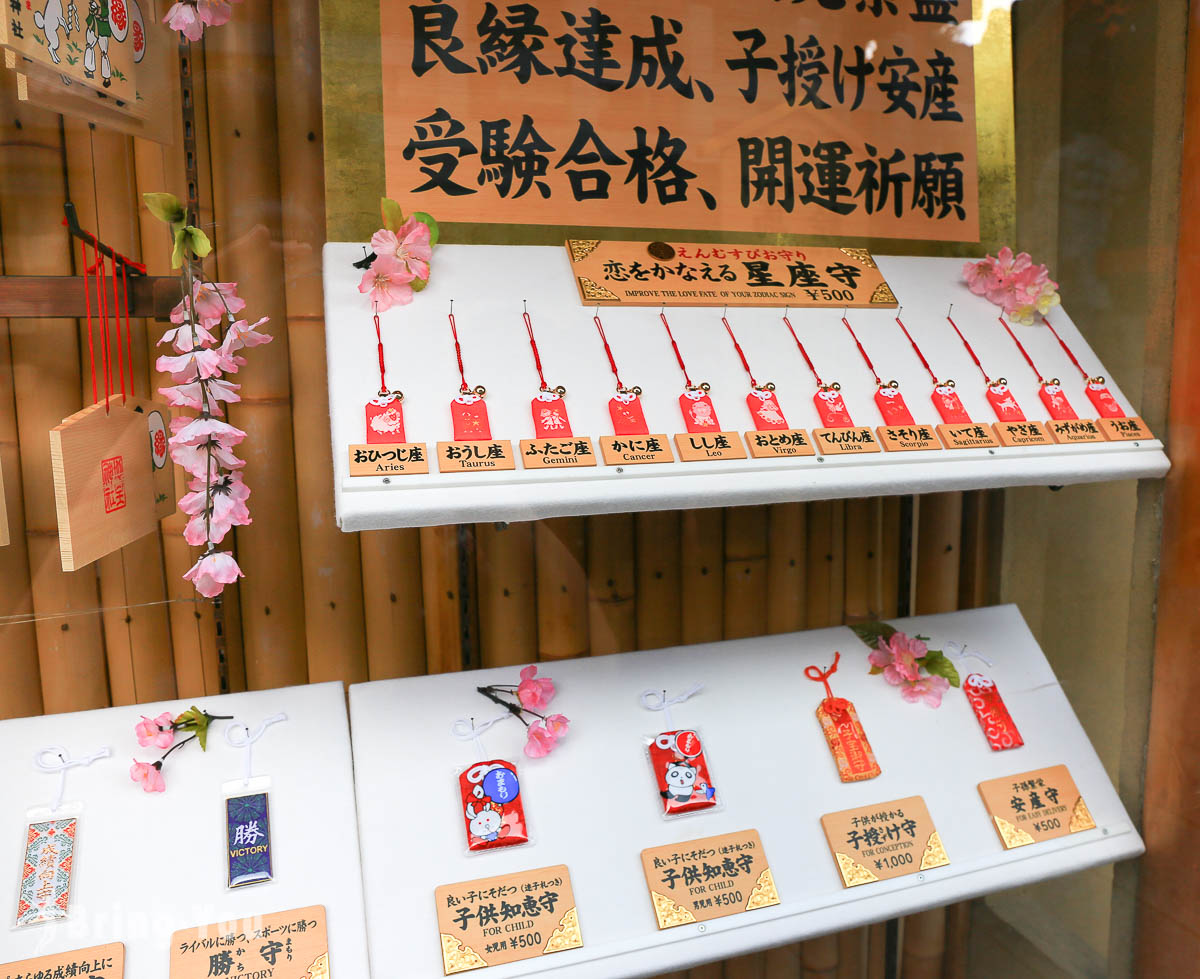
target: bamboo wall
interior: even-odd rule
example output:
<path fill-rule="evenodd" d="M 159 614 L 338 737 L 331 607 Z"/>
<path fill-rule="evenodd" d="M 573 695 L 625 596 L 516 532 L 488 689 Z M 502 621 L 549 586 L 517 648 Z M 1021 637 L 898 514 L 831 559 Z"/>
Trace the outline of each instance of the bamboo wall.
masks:
<path fill-rule="evenodd" d="M 231 22 L 193 48 L 202 215 L 218 254 L 209 274 L 237 282 L 251 314 L 270 316 L 275 342 L 251 351 L 231 421 L 248 432 L 246 478 L 254 524 L 236 531 L 236 554 L 248 577 L 226 593 L 220 617 L 180 577 L 196 557 L 180 536 L 183 515 L 164 520 L 162 530 L 77 573 L 60 571 L 47 431 L 91 399 L 85 325 L 71 320 L 0 320 L 0 446 L 13 544 L 0 550 L 0 718 L 204 695 L 236 690 L 336 679 L 346 682 L 643 649 L 832 625 L 858 617 L 941 611 L 984 603 L 988 595 L 992 506 L 987 493 L 941 494 L 906 503 L 895 498 L 556 519 L 531 524 L 462 526 L 343 535 L 333 522 L 319 259 L 324 223 L 317 1 L 240 4 Z M 144 190 L 183 192 L 183 152 L 107 133 L 18 103 L 7 74 L 0 93 L 0 247 L 5 274 L 62 274 L 79 271 L 61 222 L 64 190 L 77 205 L 83 224 L 160 275 L 168 272 L 166 232 L 139 204 Z M 882 925 L 692 970 L 693 977 L 878 977 L 885 973 L 886 928 Z M 965 913 L 961 907 L 913 916 L 896 929 L 904 977 L 965 975 Z M 145 395 L 164 381 L 152 369 L 160 324 L 134 324 L 136 390 Z M 913 545 L 905 566 L 900 541 L 910 531 Z"/>

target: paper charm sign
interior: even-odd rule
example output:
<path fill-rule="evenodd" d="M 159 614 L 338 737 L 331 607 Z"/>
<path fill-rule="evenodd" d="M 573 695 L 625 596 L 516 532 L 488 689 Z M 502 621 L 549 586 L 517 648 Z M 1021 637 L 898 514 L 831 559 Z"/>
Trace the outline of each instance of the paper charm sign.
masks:
<path fill-rule="evenodd" d="M 239 921 L 221 922 L 176 931 L 171 938 L 169 979 L 207 979 L 214 976 L 260 976 L 266 979 L 328 979 L 332 977 L 326 923 L 326 912 L 323 906 L 312 907 L 263 915 Z"/>
<path fill-rule="evenodd" d="M 159 521 L 175 511 L 173 475 L 167 448 L 170 408 L 159 403 L 131 397 L 111 400 L 107 410 L 102 402 L 79 411 L 50 432 L 51 456 L 57 509 L 62 566 L 64 571 L 74 571 L 157 529 Z"/>
<path fill-rule="evenodd" d="M 712 244 L 589 240 L 569 239 L 566 243 L 572 271 L 583 305 L 670 306 L 770 306 L 858 308 L 895 308 L 898 302 L 869 252 L 860 248 L 805 248 L 743 244 Z"/>
<path fill-rule="evenodd" d="M 899 800 L 846 810 L 822 816 L 821 821 L 830 850 L 837 864 L 843 884 L 847 888 L 914 873 L 946 865 L 950 862 L 924 801 L 919 795 Z"/>
<path fill-rule="evenodd" d="M 749 830 L 674 844 L 642 850 L 642 863 L 659 930 L 740 913 L 779 904 L 779 897 L 757 830 Z"/>
<path fill-rule="evenodd" d="M 434 893 L 445 975 L 533 958 L 583 946 L 583 941 L 568 869 L 564 864 L 514 874 L 441 886 Z"/>
<path fill-rule="evenodd" d="M 90 979 L 123 979 L 125 951 L 123 943 L 113 943 L 67 952 L 61 952 L 22 961 L 0 964 L 0 976 L 4 979 L 33 979 L 37 977 L 84 976 Z"/>
<path fill-rule="evenodd" d="M 1095 823 L 1066 766 L 1060 765 L 979 783 L 978 790 L 1006 850 L 1095 828 Z"/>

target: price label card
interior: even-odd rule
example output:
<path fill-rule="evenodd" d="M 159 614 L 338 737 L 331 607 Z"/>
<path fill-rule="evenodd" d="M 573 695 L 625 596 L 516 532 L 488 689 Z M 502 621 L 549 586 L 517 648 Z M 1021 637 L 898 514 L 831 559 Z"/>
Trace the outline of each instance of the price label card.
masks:
<path fill-rule="evenodd" d="M 349 476 L 395 476 L 411 474 L 425 474 L 429 473 L 428 450 L 424 443 L 395 443 L 391 444 L 362 444 L 349 446 Z"/>
<path fill-rule="evenodd" d="M 445 975 L 527 959 L 582 946 L 583 941 L 568 869 L 564 864 L 534 870 L 438 887 L 435 892 L 436 909 Z"/>
<path fill-rule="evenodd" d="M 299 979 L 330 979 L 331 973 L 325 909 L 322 905 L 263 915 L 237 921 L 216 923 L 179 930 L 172 935 L 169 979 L 206 979 L 213 976 L 230 976 L 295 977 Z"/>
<path fill-rule="evenodd" d="M 1115 418 L 1107 417 L 1099 419 L 1099 424 L 1108 439 L 1114 441 L 1152 440 L 1154 436 L 1140 417 Z"/>
<path fill-rule="evenodd" d="M 879 440 L 887 451 L 941 450 L 942 446 L 932 426 L 915 424 L 913 425 L 895 425 L 879 427 L 876 431 Z"/>
<path fill-rule="evenodd" d="M 788 429 L 784 430 L 759 430 L 746 432 L 744 437 L 752 458 L 785 458 L 815 455 L 815 448 L 802 429 Z"/>
<path fill-rule="evenodd" d="M 984 424 L 969 422 L 965 423 L 943 423 L 936 426 L 938 434 L 947 449 L 985 448 L 998 447 L 1000 444 L 992 430 Z"/>
<path fill-rule="evenodd" d="M 0 975 L 14 979 L 35 979 L 39 977 L 84 976 L 94 979 L 123 979 L 125 951 L 123 943 L 113 943 L 69 952 L 63 952 L 15 962 L 0 964 Z"/>
<path fill-rule="evenodd" d="M 707 920 L 779 904 L 780 900 L 757 831 L 749 830 L 685 842 L 650 848 L 642 851 L 642 863 L 659 930 Z"/>
<path fill-rule="evenodd" d="M 983 782 L 978 787 L 981 797 L 1005 848 L 1010 849 L 1095 828 L 1095 823 L 1066 766 L 1059 765 L 1052 767 Z"/>
<path fill-rule="evenodd" d="M 855 428 L 821 428 L 812 430 L 813 440 L 822 455 L 869 453 L 881 451 L 880 445 L 868 427 L 857 427 Z"/>
<path fill-rule="evenodd" d="M 1095 420 L 1085 419 L 1072 419 L 1070 420 L 1052 420 L 1045 423 L 1045 427 L 1055 442 L 1060 444 L 1079 443 L 1092 443 L 1103 442 L 1107 440 L 1104 434 Z"/>
<path fill-rule="evenodd" d="M 821 820 L 828 844 L 846 888 L 889 879 L 946 865 L 950 862 L 922 796 L 913 797 L 846 810 L 822 816 Z"/>
<path fill-rule="evenodd" d="M 738 459 L 746 459 L 746 452 L 737 433 L 732 431 L 720 431 L 704 434 L 676 434 L 675 439 L 680 459 L 684 462 Z"/>
<path fill-rule="evenodd" d="M 445 473 L 514 470 L 516 466 L 511 442 L 507 440 L 466 440 L 466 441 L 437 442 L 439 472 Z"/>
<path fill-rule="evenodd" d="M 1043 445 L 1049 445 L 1054 444 L 1040 422 L 1027 421 L 1009 421 L 995 423 L 994 428 L 997 437 L 1002 445 L 1006 447 L 1013 447 Z"/>
<path fill-rule="evenodd" d="M 544 438 L 519 441 L 523 467 L 527 469 L 557 469 L 596 465 L 597 461 L 593 445 L 589 438 L 580 437 Z"/>

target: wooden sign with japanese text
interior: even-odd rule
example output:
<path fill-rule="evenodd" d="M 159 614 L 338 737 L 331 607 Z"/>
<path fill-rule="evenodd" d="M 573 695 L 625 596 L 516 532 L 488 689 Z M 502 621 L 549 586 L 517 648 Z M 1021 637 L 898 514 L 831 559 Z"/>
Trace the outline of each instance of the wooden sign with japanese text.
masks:
<path fill-rule="evenodd" d="M 1049 420 L 1044 423 L 1047 431 L 1055 442 L 1059 444 L 1097 443 L 1108 441 L 1096 420 L 1088 419 L 1065 419 L 1061 420 Z"/>
<path fill-rule="evenodd" d="M 332 975 L 325 909 L 321 905 L 178 930 L 171 936 L 169 979 L 207 979 L 214 976 L 260 976 L 273 979 L 331 979 Z"/>
<path fill-rule="evenodd" d="M 769 431 L 749 431 L 745 433 L 745 440 L 752 458 L 788 458 L 815 455 L 815 448 L 805 432 L 800 429 Z"/>
<path fill-rule="evenodd" d="M 985 448 L 997 448 L 1000 444 L 992 429 L 984 424 L 972 422 L 968 423 L 940 423 L 936 427 L 939 436 L 947 449 Z"/>
<path fill-rule="evenodd" d="M 1112 441 L 1127 441 L 1150 440 L 1155 437 L 1139 416 L 1120 418 L 1100 418 L 1098 423 L 1107 438 Z"/>
<path fill-rule="evenodd" d="M 886 451 L 901 451 L 941 450 L 942 446 L 935 433 L 933 426 L 916 424 L 914 425 L 882 426 L 876 429 L 877 436 Z"/>
<path fill-rule="evenodd" d="M 1048 445 L 1054 444 L 1041 422 L 1028 420 L 1017 422 L 998 422 L 993 425 L 995 433 L 1001 444 L 1006 447 L 1014 447 Z"/>
<path fill-rule="evenodd" d="M 820 428 L 812 430 L 813 441 L 821 455 L 835 455 L 873 453 L 882 451 L 880 445 L 868 426 L 854 428 Z"/>
<path fill-rule="evenodd" d="M 520 440 L 520 449 L 523 468 L 529 469 L 557 469 L 581 467 L 593 467 L 597 464 L 594 446 L 589 438 L 577 436 L 571 437 Z"/>
<path fill-rule="evenodd" d="M 845 887 L 851 887 L 910 874 L 945 865 L 950 862 L 922 796 L 913 797 L 846 810 L 822 816 L 821 823 Z"/>
<path fill-rule="evenodd" d="M 484 441 L 469 440 L 465 441 L 450 441 L 437 443 L 439 472 L 448 473 L 515 470 L 516 466 L 511 441 L 505 440 L 492 440 Z"/>
<path fill-rule="evenodd" d="M 659 930 L 694 923 L 779 904 L 780 900 L 757 830 L 749 830 L 645 849 L 640 855 Z"/>
<path fill-rule="evenodd" d="M 606 436 L 599 439 L 602 454 L 606 464 L 612 466 L 659 463 L 670 463 L 675 461 L 669 445 L 668 437 L 664 434 L 651 434 L 644 436 Z"/>
<path fill-rule="evenodd" d="M 583 940 L 568 869 L 564 864 L 534 870 L 438 887 L 434 894 L 445 975 L 537 957 L 583 946 Z"/>
<path fill-rule="evenodd" d="M 428 447 L 423 443 L 388 443 L 384 444 L 357 444 L 348 446 L 350 476 L 396 476 L 414 474 L 427 474 L 429 470 Z"/>
<path fill-rule="evenodd" d="M 57 510 L 62 570 L 75 571 L 157 529 L 159 521 L 175 512 L 173 468 L 168 453 L 170 407 L 146 399 L 113 397 L 107 407 L 102 401 L 81 410 L 50 431 L 51 458 Z"/>
<path fill-rule="evenodd" d="M 685 433 L 675 434 L 675 440 L 680 460 L 684 462 L 717 461 L 746 458 L 746 452 L 737 433 L 732 431 L 705 434 Z"/>
<path fill-rule="evenodd" d="M 970 5 L 953 0 L 812 0 L 801 8 L 764 0 L 666 0 L 652 7 L 631 0 L 610 0 L 600 9 L 588 0 L 540 0 L 506 7 L 481 0 L 419 0 L 380 4 L 384 133 L 387 194 L 449 222 L 690 229 L 975 241 L 979 234 L 974 51 L 952 39 L 946 28 L 970 16 Z"/>
<path fill-rule="evenodd" d="M 52 979 L 56 977 L 81 976 L 90 979 L 123 979 L 124 973 L 125 947 L 119 942 L 67 952 L 61 952 L 30 959 L 0 964 L 0 979 Z"/>
<path fill-rule="evenodd" d="M 895 308 L 898 302 L 867 249 L 857 248 L 764 246 L 749 244 L 712 244 L 569 239 L 566 244 L 572 272 L 583 305 L 670 306 L 726 306 Z"/>
<path fill-rule="evenodd" d="M 1006 850 L 1095 828 L 1095 823 L 1066 765 L 1052 767 L 983 782 L 977 788 Z"/>

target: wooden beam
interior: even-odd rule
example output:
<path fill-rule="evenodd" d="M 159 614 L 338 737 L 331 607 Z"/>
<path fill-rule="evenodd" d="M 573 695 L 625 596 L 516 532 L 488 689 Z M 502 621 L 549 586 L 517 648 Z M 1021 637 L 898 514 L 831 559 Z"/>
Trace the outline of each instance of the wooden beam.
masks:
<path fill-rule="evenodd" d="M 88 297 L 85 293 L 85 279 L 81 276 L 10 276 L 0 276 L 0 317 L 37 319 L 46 318 L 86 318 L 88 314 Z M 130 303 L 128 313 L 130 318 L 150 318 L 167 321 L 171 310 L 181 299 L 179 278 L 172 276 L 139 276 L 128 277 Z M 89 279 L 87 283 L 93 317 L 99 315 L 96 282 Z M 112 283 L 106 288 L 112 316 Z"/>

